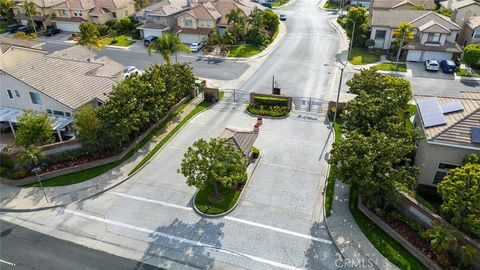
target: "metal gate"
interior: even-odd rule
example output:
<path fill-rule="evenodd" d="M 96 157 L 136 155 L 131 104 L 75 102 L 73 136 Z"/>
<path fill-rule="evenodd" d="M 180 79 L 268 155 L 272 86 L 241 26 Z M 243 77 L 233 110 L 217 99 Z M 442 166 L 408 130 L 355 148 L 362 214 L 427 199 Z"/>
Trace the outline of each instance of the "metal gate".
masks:
<path fill-rule="evenodd" d="M 328 101 L 316 98 L 306 97 L 293 97 L 293 104 L 294 110 L 306 111 L 311 112 L 327 112 L 328 108 Z"/>
<path fill-rule="evenodd" d="M 250 101 L 250 92 L 248 92 L 236 89 L 231 89 L 227 90 L 221 90 L 224 91 L 224 97 L 225 101 L 239 103 L 249 103 Z"/>

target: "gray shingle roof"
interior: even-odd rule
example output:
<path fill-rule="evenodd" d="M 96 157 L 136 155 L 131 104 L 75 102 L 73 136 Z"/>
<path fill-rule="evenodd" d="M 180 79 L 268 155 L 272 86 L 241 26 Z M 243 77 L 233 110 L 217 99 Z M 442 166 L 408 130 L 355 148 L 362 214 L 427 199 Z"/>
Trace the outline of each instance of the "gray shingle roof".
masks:
<path fill-rule="evenodd" d="M 255 141 L 258 136 L 257 132 L 241 130 L 237 130 L 230 128 L 225 128 L 225 130 L 221 133 L 219 137 L 222 138 L 226 139 L 227 142 L 231 143 L 237 147 L 245 156 L 249 156 L 250 153 L 252 148 Z"/>
<path fill-rule="evenodd" d="M 426 24 L 430 24 L 433 22 L 440 25 L 444 28 L 451 30 L 459 30 L 461 29 L 456 23 L 452 22 L 449 18 L 432 11 L 414 10 L 391 10 L 387 11 L 383 10 L 376 10 L 372 12 L 371 26 L 385 26 L 395 28 L 402 22 L 408 21 L 412 23 L 413 27 L 419 28 Z"/>

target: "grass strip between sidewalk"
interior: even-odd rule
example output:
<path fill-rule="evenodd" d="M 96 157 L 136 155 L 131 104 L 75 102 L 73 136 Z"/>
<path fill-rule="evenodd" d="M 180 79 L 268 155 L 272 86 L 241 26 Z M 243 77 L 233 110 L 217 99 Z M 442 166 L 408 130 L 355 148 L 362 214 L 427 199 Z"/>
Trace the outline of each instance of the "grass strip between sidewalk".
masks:
<path fill-rule="evenodd" d="M 177 131 L 194 116 L 200 112 L 207 108 L 211 105 L 211 103 L 204 101 L 199 104 L 183 119 L 174 127 L 172 131 L 153 148 L 129 173 L 129 176 L 134 173 L 138 170 L 154 156 L 172 136 L 174 136 Z"/>
<path fill-rule="evenodd" d="M 42 180 L 42 185 L 47 187 L 58 186 L 62 186 L 74 184 L 89 180 L 102 174 L 116 167 L 132 156 L 155 136 L 175 117 L 184 109 L 191 100 L 183 104 L 178 108 L 157 127 L 155 128 L 142 140 L 120 160 L 96 167 L 91 168 L 68 174 L 56 177 L 43 181 Z M 38 182 L 34 182 L 23 186 L 24 187 L 39 187 Z"/>
<path fill-rule="evenodd" d="M 357 224 L 368 239 L 376 249 L 392 263 L 401 269 L 406 270 L 427 270 L 428 268 L 423 264 L 406 249 L 374 223 L 358 209 L 358 191 L 356 187 L 352 185 L 350 188 L 349 203 L 349 208 L 354 219 Z"/>

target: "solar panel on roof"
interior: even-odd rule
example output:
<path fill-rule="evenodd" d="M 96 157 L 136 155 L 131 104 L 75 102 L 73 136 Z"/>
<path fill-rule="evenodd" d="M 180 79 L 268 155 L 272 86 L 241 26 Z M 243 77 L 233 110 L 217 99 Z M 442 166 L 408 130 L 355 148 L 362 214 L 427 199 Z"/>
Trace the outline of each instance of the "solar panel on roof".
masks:
<path fill-rule="evenodd" d="M 440 105 L 442 110 L 444 114 L 446 114 L 454 112 L 463 111 L 464 109 L 463 104 L 459 101 L 458 100 L 456 101 Z"/>
<path fill-rule="evenodd" d="M 437 98 L 433 97 L 432 98 L 428 98 L 420 100 L 417 102 L 424 125 L 426 128 L 441 125 L 446 124 L 445 118 L 442 109 L 439 104 Z"/>
<path fill-rule="evenodd" d="M 480 127 L 471 127 L 471 141 L 474 143 L 480 143 Z"/>

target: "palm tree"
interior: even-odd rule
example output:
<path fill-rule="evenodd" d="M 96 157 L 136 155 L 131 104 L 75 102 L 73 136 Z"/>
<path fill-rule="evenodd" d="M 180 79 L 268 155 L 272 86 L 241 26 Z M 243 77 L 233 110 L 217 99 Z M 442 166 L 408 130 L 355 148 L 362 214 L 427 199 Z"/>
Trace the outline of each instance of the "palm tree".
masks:
<path fill-rule="evenodd" d="M 434 249 L 437 254 L 439 262 L 442 264 L 448 264 L 448 254 L 449 250 L 453 250 L 457 245 L 457 240 L 454 234 L 448 228 L 440 224 L 436 224 L 433 228 L 426 231 L 427 236 L 430 240 L 431 247 Z"/>
<path fill-rule="evenodd" d="M 14 4 L 12 0 L 0 0 L 0 16 L 2 16 L 6 17 L 9 23 L 13 22 L 14 20 L 14 16 L 12 10 L 12 9 L 14 6 Z"/>
<path fill-rule="evenodd" d="M 234 8 L 236 9 L 232 9 L 226 16 L 228 25 L 229 24 L 232 23 L 233 25 L 233 32 L 236 44 L 238 41 L 238 32 L 237 25 L 240 21 L 241 23 L 241 15 L 242 11 L 238 8 Z"/>
<path fill-rule="evenodd" d="M 43 187 L 43 186 L 38 175 L 38 172 L 37 167 L 40 159 L 41 160 L 44 156 L 44 151 L 39 148 L 33 145 L 29 145 L 28 147 L 21 147 L 21 153 L 18 158 L 18 161 L 21 165 L 26 167 L 31 166 L 36 176 L 38 183 L 39 183 L 46 200 L 48 203 L 48 199 Z"/>
<path fill-rule="evenodd" d="M 78 44 L 83 46 L 91 50 L 92 48 L 96 48 L 98 50 L 102 49 L 105 45 L 101 42 L 99 37 L 100 35 L 98 28 L 92 23 L 88 22 L 85 23 L 82 23 L 79 28 L 80 32 L 80 38 L 77 43 Z"/>
<path fill-rule="evenodd" d="M 252 28 L 256 29 L 260 29 L 262 27 L 263 21 L 263 17 L 262 13 L 256 6 L 249 16 L 248 21 Z"/>
<path fill-rule="evenodd" d="M 134 5 L 136 10 L 140 10 L 145 7 L 149 5 L 150 1 L 148 0 L 134 0 Z"/>
<path fill-rule="evenodd" d="M 397 53 L 395 70 L 396 69 L 398 64 L 402 48 L 406 40 L 410 40 L 414 38 L 413 27 L 411 23 L 409 22 L 401 22 L 398 27 L 393 33 L 394 38 L 401 38 L 400 43 L 400 45 Z"/>
<path fill-rule="evenodd" d="M 170 58 L 172 54 L 175 54 L 175 62 L 177 62 L 177 52 L 191 53 L 189 47 L 182 43 L 180 39 L 177 34 L 173 33 L 168 33 L 163 35 L 155 41 L 149 45 L 148 50 L 149 56 L 153 52 L 159 53 L 163 58 L 166 64 L 170 64 Z"/>
<path fill-rule="evenodd" d="M 33 18 L 34 15 L 38 15 L 41 13 L 37 10 L 37 6 L 32 2 L 30 2 L 24 1 L 24 4 L 25 14 L 30 20 L 32 24 L 33 29 L 36 34 L 37 30 L 36 32 L 36 26 L 34 21 Z"/>

